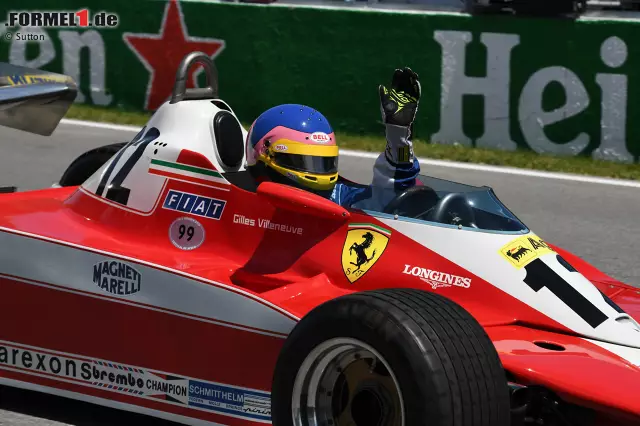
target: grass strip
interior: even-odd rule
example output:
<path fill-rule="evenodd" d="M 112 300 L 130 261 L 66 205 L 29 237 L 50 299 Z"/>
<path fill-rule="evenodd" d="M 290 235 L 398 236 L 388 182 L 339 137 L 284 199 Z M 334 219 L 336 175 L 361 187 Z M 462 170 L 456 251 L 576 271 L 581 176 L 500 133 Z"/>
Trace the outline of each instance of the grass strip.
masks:
<path fill-rule="evenodd" d="M 635 180 L 640 180 L 640 164 L 622 164 L 608 161 L 594 160 L 588 157 L 559 157 L 539 154 L 523 149 L 511 152 L 488 149 L 473 148 L 457 145 L 432 144 L 424 140 L 416 139 L 414 143 L 414 149 L 417 156 L 426 158 L 471 163 L 515 167 L 536 170 Z M 152 114 L 141 112 L 126 111 L 74 104 L 70 109 L 66 117 L 74 119 L 143 126 Z M 381 130 L 381 136 L 357 135 L 340 132 L 336 132 L 336 137 L 340 147 L 349 149 L 376 152 L 383 151 L 385 144 L 385 140 Z"/>

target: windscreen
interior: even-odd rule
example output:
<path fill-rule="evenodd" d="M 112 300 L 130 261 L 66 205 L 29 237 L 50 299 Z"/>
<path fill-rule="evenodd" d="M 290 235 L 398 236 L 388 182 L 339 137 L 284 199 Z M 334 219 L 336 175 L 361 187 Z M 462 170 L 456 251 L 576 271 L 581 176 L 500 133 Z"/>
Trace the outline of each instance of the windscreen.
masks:
<path fill-rule="evenodd" d="M 371 191 L 367 191 L 367 198 L 359 200 L 349 207 L 367 211 L 371 213 L 379 213 L 397 215 L 399 220 L 415 220 L 427 223 L 458 227 L 473 230 L 516 232 L 527 232 L 528 228 L 499 200 L 491 188 L 487 187 L 478 187 L 426 176 L 420 174 L 418 185 L 403 196 L 403 191 L 381 186 L 372 185 Z"/>

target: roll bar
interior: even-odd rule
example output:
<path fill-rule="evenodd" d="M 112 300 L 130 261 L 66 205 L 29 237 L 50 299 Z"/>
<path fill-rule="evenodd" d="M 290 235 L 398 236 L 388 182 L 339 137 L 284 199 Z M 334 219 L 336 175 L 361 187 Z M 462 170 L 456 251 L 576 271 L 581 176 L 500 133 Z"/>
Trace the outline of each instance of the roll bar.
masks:
<path fill-rule="evenodd" d="M 172 95 L 170 102 L 172 104 L 185 100 L 218 99 L 218 72 L 212 59 L 203 52 L 191 52 L 184 57 L 178 68 Z M 202 88 L 186 88 L 190 68 L 195 64 L 199 64 L 203 66 L 206 76 L 207 85 Z"/>

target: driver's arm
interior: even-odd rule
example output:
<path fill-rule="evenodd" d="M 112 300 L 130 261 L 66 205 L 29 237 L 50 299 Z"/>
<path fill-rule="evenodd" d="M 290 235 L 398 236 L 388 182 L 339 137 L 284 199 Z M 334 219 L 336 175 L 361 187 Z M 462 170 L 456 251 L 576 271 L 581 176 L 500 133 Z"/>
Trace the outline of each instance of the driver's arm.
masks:
<path fill-rule="evenodd" d="M 418 74 L 414 72 L 409 68 L 395 70 L 390 89 L 379 85 L 379 91 L 382 119 L 385 124 L 386 142 L 387 140 L 385 151 L 379 155 L 374 165 L 372 185 L 373 190 L 372 199 L 381 207 L 399 192 L 415 185 L 417 176 L 420 172 L 420 165 L 414 154 L 412 138 L 414 121 L 416 114 L 421 91 Z"/>
<path fill-rule="evenodd" d="M 374 166 L 372 183 L 374 187 L 402 190 L 415 185 L 417 176 L 420 171 L 420 165 L 414 155 L 412 139 L 413 125 L 417 110 L 421 91 L 418 74 L 414 72 L 409 68 L 395 70 L 390 89 L 384 86 L 379 86 L 379 93 L 382 118 L 386 128 L 386 149 L 378 158 Z"/>
<path fill-rule="evenodd" d="M 383 121 L 385 125 L 386 145 L 385 151 L 379 155 L 374 164 L 372 185 L 367 188 L 351 188 L 346 185 L 338 184 L 332 193 L 332 200 L 344 206 L 352 206 L 358 208 L 380 210 L 401 191 L 415 185 L 417 176 L 420 172 L 420 165 L 414 155 L 412 139 L 414 121 L 421 92 L 418 74 L 408 68 L 394 70 L 391 87 L 379 86 L 380 107 Z"/>

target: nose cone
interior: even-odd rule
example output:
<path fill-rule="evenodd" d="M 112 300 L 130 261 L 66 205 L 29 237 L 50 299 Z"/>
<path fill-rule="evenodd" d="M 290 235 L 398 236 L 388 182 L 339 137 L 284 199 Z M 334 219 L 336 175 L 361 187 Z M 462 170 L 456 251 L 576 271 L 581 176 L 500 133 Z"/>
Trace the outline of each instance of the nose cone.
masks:
<path fill-rule="evenodd" d="M 546 298 L 546 313 L 570 329 L 586 337 L 604 342 L 640 348 L 640 325 L 582 275 L 557 254 L 550 253 L 535 260 L 525 267 L 526 273 L 523 281 L 536 292 L 537 296 Z"/>

